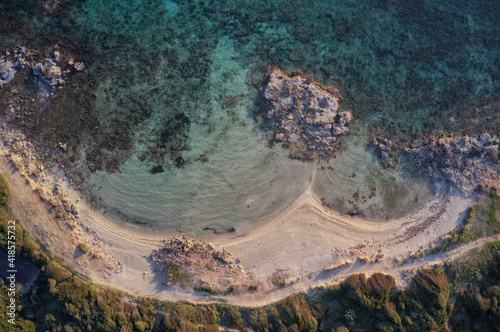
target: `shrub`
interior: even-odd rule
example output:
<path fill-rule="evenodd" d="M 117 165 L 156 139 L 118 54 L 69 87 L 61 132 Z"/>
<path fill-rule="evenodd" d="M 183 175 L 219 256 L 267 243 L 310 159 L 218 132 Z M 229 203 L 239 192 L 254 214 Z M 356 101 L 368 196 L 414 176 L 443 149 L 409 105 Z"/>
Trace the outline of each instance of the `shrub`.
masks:
<path fill-rule="evenodd" d="M 7 180 L 2 173 L 1 175 L 0 173 L 0 207 L 5 208 L 7 208 L 8 201 L 9 195 L 9 188 Z"/>
<path fill-rule="evenodd" d="M 351 298 L 355 300 L 359 300 L 367 307 L 371 309 L 381 309 L 383 305 L 388 302 L 391 289 L 395 286 L 395 278 L 389 275 L 381 274 L 383 273 L 375 273 L 367 279 L 365 274 L 355 274 L 348 276 L 348 277 L 343 285 L 345 287 L 353 292 Z"/>
<path fill-rule="evenodd" d="M 236 307 L 232 306 L 226 306 L 223 308 L 223 312 L 221 320 L 221 324 L 225 325 L 232 328 L 242 328 L 243 326 L 243 321 L 241 312 Z"/>
<path fill-rule="evenodd" d="M 259 288 L 259 284 L 255 283 L 256 284 L 252 284 L 248 286 L 248 290 L 251 292 L 254 292 L 258 290 Z"/>
<path fill-rule="evenodd" d="M 217 292 L 209 286 L 204 285 L 202 286 L 201 286 L 194 288 L 194 290 L 208 293 L 209 294 L 216 294 Z M 235 286 L 230 286 L 233 287 Z"/>
<path fill-rule="evenodd" d="M 495 234 L 499 232 L 500 232 L 500 224 L 498 220 L 499 201 L 499 197 L 496 188 L 492 188 L 489 195 L 490 199 L 484 211 L 487 221 L 491 228 L 492 233 Z"/>
<path fill-rule="evenodd" d="M 140 332 L 144 332 L 148 326 L 145 322 L 141 321 L 139 321 L 134 324 L 135 329 Z"/>
<path fill-rule="evenodd" d="M 276 272 L 273 273 L 271 277 L 271 281 L 273 285 L 279 288 L 282 288 L 286 286 L 287 284 L 287 282 L 288 274 L 281 272 L 276 271 Z"/>
<path fill-rule="evenodd" d="M 85 254 L 87 254 L 90 250 L 90 248 L 88 244 L 83 242 L 81 242 L 80 244 L 79 242 L 78 248 Z"/>
<path fill-rule="evenodd" d="M 439 245 L 432 249 L 431 253 L 434 254 L 451 250 L 457 247 L 462 244 L 466 243 L 475 238 L 469 231 L 469 225 L 464 225 L 456 229 L 451 232 L 451 235 L 443 239 L 443 242 Z"/>
<path fill-rule="evenodd" d="M 445 317 L 447 305 L 450 293 L 450 286 L 447 278 L 442 271 L 435 269 L 423 269 L 413 278 L 405 295 L 400 306 L 404 307 L 408 314 L 413 320 L 412 325 L 422 331 L 435 330 L 443 323 Z"/>
<path fill-rule="evenodd" d="M 190 285 L 191 281 L 191 277 L 187 272 L 183 271 L 181 266 L 172 263 L 168 265 L 167 270 L 167 275 L 169 276 L 169 280 L 170 280 L 181 285 L 181 287 L 186 288 Z"/>
<path fill-rule="evenodd" d="M 55 279 L 58 283 L 70 278 L 73 275 L 65 269 L 60 265 L 52 260 L 47 264 L 45 271 L 49 277 Z"/>
<path fill-rule="evenodd" d="M 485 245 L 481 252 L 481 256 L 487 261 L 489 261 L 492 259 L 496 252 L 500 251 L 500 241 L 496 240 L 498 241 L 491 241 L 486 244 Z"/>

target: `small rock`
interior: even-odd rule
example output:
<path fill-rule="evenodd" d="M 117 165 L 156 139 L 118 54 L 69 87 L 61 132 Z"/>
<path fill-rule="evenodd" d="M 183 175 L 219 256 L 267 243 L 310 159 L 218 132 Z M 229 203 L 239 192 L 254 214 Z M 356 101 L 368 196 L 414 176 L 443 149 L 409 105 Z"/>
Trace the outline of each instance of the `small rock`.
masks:
<path fill-rule="evenodd" d="M 83 71 L 85 68 L 85 64 L 82 62 L 77 62 L 74 64 L 74 68 L 78 71 Z"/>
<path fill-rule="evenodd" d="M 59 51 L 56 50 L 55 52 L 54 50 L 53 59 L 55 62 L 59 62 L 61 60 L 61 56 Z"/>
<path fill-rule="evenodd" d="M 381 143 L 380 142 L 378 146 L 380 150 L 387 151 L 389 150 L 389 147 Z"/>

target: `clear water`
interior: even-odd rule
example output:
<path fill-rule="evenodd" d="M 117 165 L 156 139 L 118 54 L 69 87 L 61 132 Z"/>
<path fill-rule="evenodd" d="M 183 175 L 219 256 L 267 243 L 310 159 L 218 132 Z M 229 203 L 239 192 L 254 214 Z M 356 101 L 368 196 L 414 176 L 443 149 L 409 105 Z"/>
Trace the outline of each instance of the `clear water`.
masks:
<path fill-rule="evenodd" d="M 47 17 L 34 10 L 36 6 L 4 7 L 6 20 L 25 20 L 25 30 L 11 32 L 0 39 L 4 50 L 17 44 L 40 49 L 57 44 L 86 63 L 86 69 L 73 77 L 51 102 L 49 112 L 43 113 L 37 129 L 43 139 L 54 142 L 65 141 L 70 146 L 68 156 L 57 156 L 73 170 L 73 176 L 83 181 L 83 187 L 102 206 L 125 219 L 165 229 L 199 232 L 204 228 L 227 230 L 251 224 L 286 208 L 313 181 L 312 194 L 331 208 L 377 221 L 398 217 L 417 205 L 416 196 L 423 198 L 432 193 L 432 186 L 414 176 L 404 158 L 394 169 L 384 169 L 368 143 L 371 136 L 384 136 L 403 146 L 426 135 L 444 132 L 459 132 L 471 135 L 486 131 L 499 134 L 500 104 L 500 4 L 494 1 L 416 1 L 380 0 L 343 1 L 277 1 L 88 0 L 71 3 L 59 16 Z M 351 134 L 344 138 L 344 150 L 331 160 L 320 164 L 292 160 L 281 146 L 268 146 L 266 134 L 253 117 L 259 93 L 256 83 L 269 63 L 287 69 L 302 68 L 324 84 L 338 86 L 344 99 L 341 109 L 351 109 L 354 119 Z M 76 125 L 57 122 L 60 118 L 75 119 Z M 112 164 L 119 165 L 120 172 L 105 171 Z M 153 152 L 163 148 L 168 152 L 166 157 Z M 151 169 L 162 166 L 163 172 L 152 174 Z M 97 172 L 89 172 L 87 165 L 96 166 Z M 183 167 L 175 167 L 179 159 Z"/>

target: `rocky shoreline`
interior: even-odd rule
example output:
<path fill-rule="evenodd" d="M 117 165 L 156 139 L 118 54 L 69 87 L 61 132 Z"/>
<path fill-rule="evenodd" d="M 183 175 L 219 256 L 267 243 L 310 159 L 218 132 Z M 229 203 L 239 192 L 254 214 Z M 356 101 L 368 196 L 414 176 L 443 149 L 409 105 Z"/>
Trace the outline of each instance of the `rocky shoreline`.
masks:
<path fill-rule="evenodd" d="M 86 252 L 76 252 L 95 265 L 101 267 L 109 275 L 122 272 L 124 267 L 123 263 L 115 258 L 103 245 L 103 239 L 98 236 L 96 232 L 82 222 L 77 202 L 71 200 L 62 188 L 62 184 L 57 178 L 53 171 L 59 166 L 41 159 L 35 145 L 31 143 L 20 133 L 9 131 L 4 127 L 4 132 L 0 134 L 0 139 L 3 143 L 0 150 L 2 156 L 12 164 L 14 172 L 18 172 L 25 180 L 31 189 L 40 199 L 40 204 L 47 210 L 50 217 L 60 230 L 64 230 L 69 246 L 64 254 L 64 258 L 68 259 L 77 248 L 87 247 Z M 55 238 L 46 238 L 43 235 L 44 241 L 40 242 L 50 250 L 54 245 Z M 33 235 L 41 235 L 34 231 Z"/>
<path fill-rule="evenodd" d="M 494 187 L 500 185 L 500 139 L 495 135 L 491 135 L 487 133 L 483 133 L 479 137 L 459 136 L 443 136 L 439 138 L 432 138 L 419 145 L 414 145 L 405 150 L 412 155 L 417 166 L 428 173 L 433 174 L 437 171 L 450 183 L 461 192 L 465 194 L 469 193 L 473 190 L 483 187 Z"/>

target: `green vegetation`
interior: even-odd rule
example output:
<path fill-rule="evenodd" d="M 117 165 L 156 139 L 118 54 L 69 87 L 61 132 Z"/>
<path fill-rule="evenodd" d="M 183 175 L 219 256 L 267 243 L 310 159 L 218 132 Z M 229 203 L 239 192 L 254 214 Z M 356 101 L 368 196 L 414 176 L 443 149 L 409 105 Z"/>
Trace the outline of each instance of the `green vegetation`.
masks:
<path fill-rule="evenodd" d="M 500 331 L 500 241 L 493 241 L 459 261 L 449 262 L 439 269 L 421 269 L 411 281 L 408 288 L 400 291 L 395 289 L 395 278 L 378 272 L 368 278 L 363 274 L 355 274 L 348 277 L 342 284 L 313 290 L 306 295 L 302 293 L 290 296 L 276 303 L 256 308 L 240 308 L 224 304 L 211 304 L 199 305 L 183 302 L 176 303 L 132 296 L 110 288 L 92 284 L 84 280 L 51 256 L 23 230 L 22 225 L 16 224 L 17 249 L 20 256 L 40 267 L 40 273 L 31 291 L 24 296 L 16 295 L 17 315 L 15 327 L 7 322 L 7 302 L 9 298 L 6 286 L 0 284 L 0 331 L 157 331 L 219 331 L 220 326 L 247 331 L 426 331 L 461 330 Z M 0 248 L 6 252 L 6 232 L 8 220 L 13 220 L 5 205 L 0 210 Z M 181 283 L 187 278 L 178 265 L 171 265 L 167 271 L 175 281 Z M 474 215 L 499 198 L 492 195 L 484 205 L 473 208 L 470 215 Z M 0 197 L 8 197 L 8 190 L 4 181 L 0 191 Z"/>
<path fill-rule="evenodd" d="M 191 276 L 187 273 L 183 271 L 181 266 L 172 263 L 167 267 L 167 271 L 166 271 L 168 276 L 169 282 L 173 283 L 177 283 L 181 285 L 181 287 L 186 288 L 188 287 L 191 282 Z"/>
<path fill-rule="evenodd" d="M 480 236 L 474 237 L 471 233 L 467 224 L 462 226 L 453 230 L 450 236 L 444 238 L 441 244 L 432 249 L 431 253 L 434 254 L 451 250 L 461 245 L 476 239 Z"/>
<path fill-rule="evenodd" d="M 0 208 L 5 209 L 7 209 L 8 200 L 9 196 L 9 190 L 7 181 L 5 177 L 1 174 L 0 175 Z"/>
<path fill-rule="evenodd" d="M 255 283 L 248 286 L 248 291 L 253 292 L 257 291 L 259 288 L 259 284 Z"/>
<path fill-rule="evenodd" d="M 209 286 L 201 286 L 199 287 L 195 287 L 194 290 L 208 293 L 209 294 L 217 294 L 217 292 Z M 234 289 L 233 290 L 234 292 Z"/>
<path fill-rule="evenodd" d="M 484 209 L 484 212 L 486 216 L 488 224 L 491 228 L 491 232 L 494 234 L 498 233 L 500 230 L 499 216 L 500 204 L 500 200 L 496 188 L 492 188 L 489 195 L 490 200 L 489 201 Z"/>
<path fill-rule="evenodd" d="M 413 259 L 421 258 L 425 256 L 425 251 L 421 249 L 420 249 L 416 252 L 414 252 L 410 253 L 410 258 Z"/>
<path fill-rule="evenodd" d="M 479 192 L 479 202 L 468 209 L 466 217 L 464 219 L 464 224 L 460 227 L 452 231 L 448 237 L 444 238 L 440 244 L 431 250 L 431 254 L 448 251 L 468 242 L 473 241 L 485 236 L 491 236 L 500 232 L 500 200 L 496 188 L 491 188 L 489 194 L 485 193 L 484 190 Z"/>
<path fill-rule="evenodd" d="M 85 254 L 87 254 L 90 250 L 90 249 L 89 245 L 83 242 L 81 243 L 79 243 L 78 248 Z"/>
<path fill-rule="evenodd" d="M 454 262 L 445 264 L 445 271 L 449 279 L 453 281 L 452 285 L 453 297 L 455 298 L 453 310 L 450 315 L 449 324 L 452 330 L 471 331 L 471 330 L 484 331 L 500 331 L 500 259 L 500 241 L 493 241 L 486 244 L 482 250 L 476 250 L 470 254 L 467 258 Z"/>
<path fill-rule="evenodd" d="M 273 285 L 279 288 L 282 288 L 286 286 L 287 284 L 287 282 L 288 274 L 281 272 L 275 271 L 277 272 L 274 272 L 271 278 L 271 281 Z"/>

